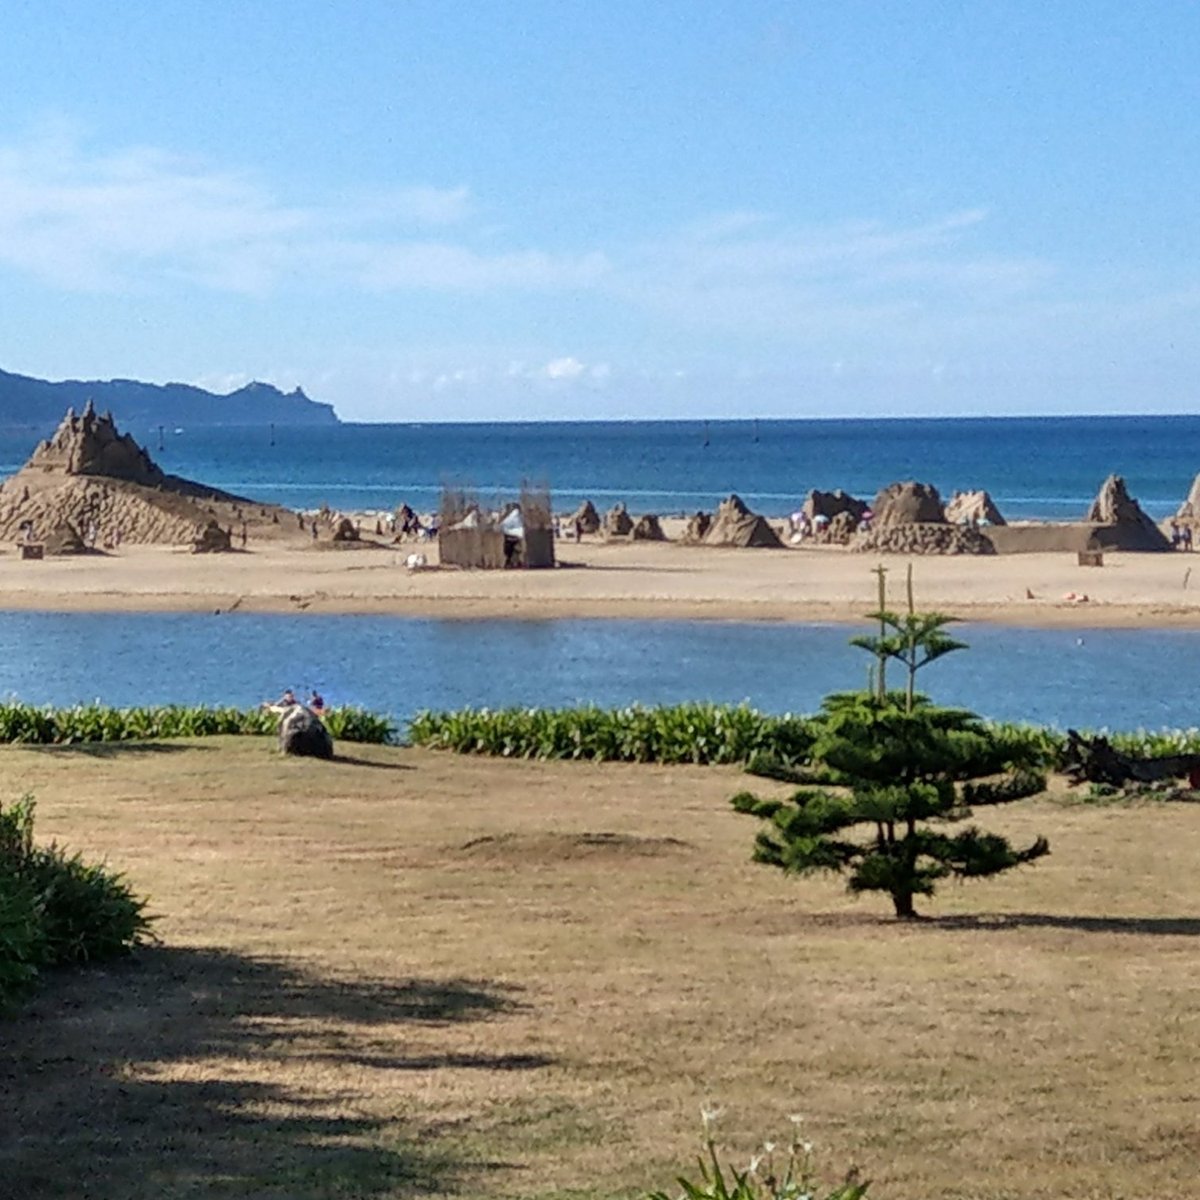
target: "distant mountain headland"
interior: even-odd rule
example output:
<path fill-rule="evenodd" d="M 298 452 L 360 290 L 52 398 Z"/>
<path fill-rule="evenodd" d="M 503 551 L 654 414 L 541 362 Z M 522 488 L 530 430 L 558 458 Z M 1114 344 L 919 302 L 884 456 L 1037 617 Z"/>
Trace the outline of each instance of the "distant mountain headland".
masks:
<path fill-rule="evenodd" d="M 311 400 L 299 387 L 287 394 L 269 384 L 254 382 L 224 396 L 194 386 L 176 383 L 159 385 L 130 380 L 49 382 L 0 370 L 0 426 L 55 426 L 66 408 L 83 409 L 90 400 L 98 410 L 109 410 L 117 421 L 127 426 L 172 426 L 331 425 L 340 423 L 332 405 Z"/>

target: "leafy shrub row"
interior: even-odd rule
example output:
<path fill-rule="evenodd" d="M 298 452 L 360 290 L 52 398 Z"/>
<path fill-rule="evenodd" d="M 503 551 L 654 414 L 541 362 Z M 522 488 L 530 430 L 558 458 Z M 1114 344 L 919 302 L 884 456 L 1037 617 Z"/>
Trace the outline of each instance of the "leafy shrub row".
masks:
<path fill-rule="evenodd" d="M 714 764 L 746 762 L 755 753 L 769 752 L 795 762 L 806 756 L 812 740 L 807 721 L 801 718 L 766 716 L 744 705 L 735 707 L 696 703 L 665 707 L 631 706 L 611 711 L 594 707 L 560 710 L 535 708 L 469 709 L 447 712 L 423 711 L 413 718 L 408 734 L 414 744 L 458 752 L 535 759 L 581 759 L 607 761 Z"/>
<path fill-rule="evenodd" d="M 245 710 L 233 707 L 168 706 L 117 708 L 96 704 L 64 708 L 38 707 L 18 702 L 0 703 L 0 743 L 61 744 L 155 740 L 167 738 L 225 735 L 267 735 L 275 732 L 279 718 L 273 712 L 257 708 Z M 334 739 L 356 742 L 386 743 L 393 739 L 395 731 L 388 718 L 352 707 L 330 709 L 323 718 Z"/>
<path fill-rule="evenodd" d="M 811 717 L 766 715 L 749 707 L 698 703 L 659 707 L 546 709 L 540 708 L 470 709 L 418 712 L 408 731 L 414 745 L 465 753 L 531 759 L 579 759 L 607 761 L 713 764 L 744 763 L 763 775 L 795 782 L 823 782 L 798 769 L 807 759 L 816 733 Z M 1014 752 L 1013 757 L 1030 757 L 1047 769 L 1062 766 L 1067 735 L 1052 728 L 998 721 L 987 725 L 1000 744 Z M 1109 734 L 1114 746 L 1125 752 L 1147 756 L 1200 751 L 1200 728 L 1187 730 L 1137 731 Z"/>
<path fill-rule="evenodd" d="M 145 914 L 145 901 L 135 896 L 121 876 L 102 865 L 90 864 L 54 845 L 38 846 L 33 843 L 34 800 L 29 795 L 6 808 L 0 807 L 0 1010 L 8 1007 L 35 983 L 40 972 L 47 967 L 101 960 L 123 954 L 150 937 L 150 919 Z"/>

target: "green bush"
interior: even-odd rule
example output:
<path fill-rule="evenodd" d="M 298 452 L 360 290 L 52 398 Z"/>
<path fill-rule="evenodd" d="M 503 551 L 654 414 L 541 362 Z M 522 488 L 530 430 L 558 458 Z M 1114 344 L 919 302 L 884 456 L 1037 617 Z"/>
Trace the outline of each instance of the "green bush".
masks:
<path fill-rule="evenodd" d="M 662 707 L 630 706 L 610 711 L 594 707 L 559 710 L 537 708 L 477 709 L 418 713 L 409 726 L 409 736 L 414 744 L 459 752 L 531 759 L 576 759 L 607 761 L 711 764 L 743 763 L 760 753 L 792 765 L 805 760 L 813 740 L 807 719 L 764 715 L 748 707 L 694 703 Z"/>
<path fill-rule="evenodd" d="M 35 982 L 41 968 L 106 959 L 121 955 L 151 937 L 151 919 L 145 915 L 145 900 L 135 896 L 122 876 L 102 865 L 85 863 L 79 855 L 70 855 L 54 844 L 40 848 L 33 841 L 34 801 L 28 795 L 6 808 L 0 807 L 0 1008 L 7 1007 Z"/>
<path fill-rule="evenodd" d="M 615 710 L 590 706 L 571 709 L 517 708 L 420 711 L 411 721 L 408 732 L 412 744 L 463 753 L 535 759 L 714 764 L 744 763 L 750 773 L 784 782 L 829 784 L 837 782 L 826 769 L 809 761 L 819 722 L 815 716 L 772 716 L 747 707 L 696 703 L 657 707 L 630 706 Z M 1067 735 L 1054 728 L 1021 723 L 985 721 L 981 723 L 1006 757 L 1049 771 L 1063 766 Z M 1114 747 L 1138 757 L 1200 752 L 1200 728 L 1182 730 L 1134 731 L 1109 734 Z M 390 739 L 395 733 L 378 717 L 369 718 L 380 723 Z M 347 740 L 376 740 L 375 736 L 343 737 Z"/>
<path fill-rule="evenodd" d="M 15 875 L 0 869 L 0 1010 L 5 1009 L 35 981 L 42 955 L 41 921 L 33 888 Z"/>
<path fill-rule="evenodd" d="M 0 743 L 49 744 L 75 744 L 225 735 L 270 735 L 276 731 L 279 716 L 270 710 L 176 705 L 115 708 L 98 704 L 78 705 L 66 708 L 38 707 L 17 702 L 0 703 Z M 356 742 L 386 743 L 394 740 L 395 729 L 387 718 L 358 708 L 343 707 L 329 710 L 323 718 L 335 739 Z"/>
<path fill-rule="evenodd" d="M 387 717 L 356 707 L 343 707 L 330 710 L 324 714 L 323 719 L 332 737 L 338 740 L 359 743 L 382 744 L 392 744 L 396 739 L 397 730 Z"/>

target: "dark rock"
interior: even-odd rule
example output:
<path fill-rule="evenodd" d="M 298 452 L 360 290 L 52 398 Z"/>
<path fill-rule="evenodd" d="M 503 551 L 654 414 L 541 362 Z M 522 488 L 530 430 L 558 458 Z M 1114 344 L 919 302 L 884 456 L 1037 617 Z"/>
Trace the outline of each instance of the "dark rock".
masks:
<path fill-rule="evenodd" d="M 281 716 L 278 729 L 280 751 L 287 755 L 316 757 L 324 759 L 332 759 L 334 752 L 333 740 L 325 725 L 310 709 L 298 703 L 284 710 Z"/>

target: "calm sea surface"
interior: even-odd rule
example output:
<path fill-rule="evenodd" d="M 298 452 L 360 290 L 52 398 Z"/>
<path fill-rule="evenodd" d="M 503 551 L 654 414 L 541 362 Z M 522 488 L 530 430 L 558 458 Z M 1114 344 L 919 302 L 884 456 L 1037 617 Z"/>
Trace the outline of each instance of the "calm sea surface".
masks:
<path fill-rule="evenodd" d="M 160 449 L 158 428 L 131 429 L 166 470 L 249 496 L 300 508 L 391 509 L 403 500 L 422 510 L 434 508 L 443 482 L 473 488 L 484 501 L 513 496 L 524 478 L 550 485 L 558 509 L 567 509 L 586 496 L 602 508 L 623 499 L 632 511 L 666 513 L 711 507 L 732 490 L 768 516 L 790 512 L 811 488 L 841 488 L 867 498 L 892 480 L 914 478 L 933 483 L 946 495 L 959 488 L 987 488 L 1007 517 L 1080 518 L 1108 472 L 1120 472 L 1150 514 L 1162 518 L 1180 505 L 1200 467 L 1200 416 L 970 419 L 379 425 L 345 425 L 329 428 L 166 429 Z M 0 475 L 16 471 L 48 428 L 0 429 Z"/>
<path fill-rule="evenodd" d="M 661 703 L 687 700 L 746 701 L 766 711 L 813 711 L 825 693 L 864 685 L 868 658 L 847 644 L 851 626 L 669 621 L 456 621 L 356 616 L 0 613 L 0 695 L 37 703 L 69 704 L 97 699 L 116 705 L 175 702 L 252 705 L 286 688 L 319 688 L 330 702 L 359 704 L 403 719 L 424 707 Z M 922 679 L 940 702 L 963 704 L 994 718 L 1117 728 L 1197 725 L 1196 677 L 1200 674 L 1200 632 L 1103 630 L 1070 631 L 963 625 L 959 631 L 972 648 L 932 664 Z"/>

